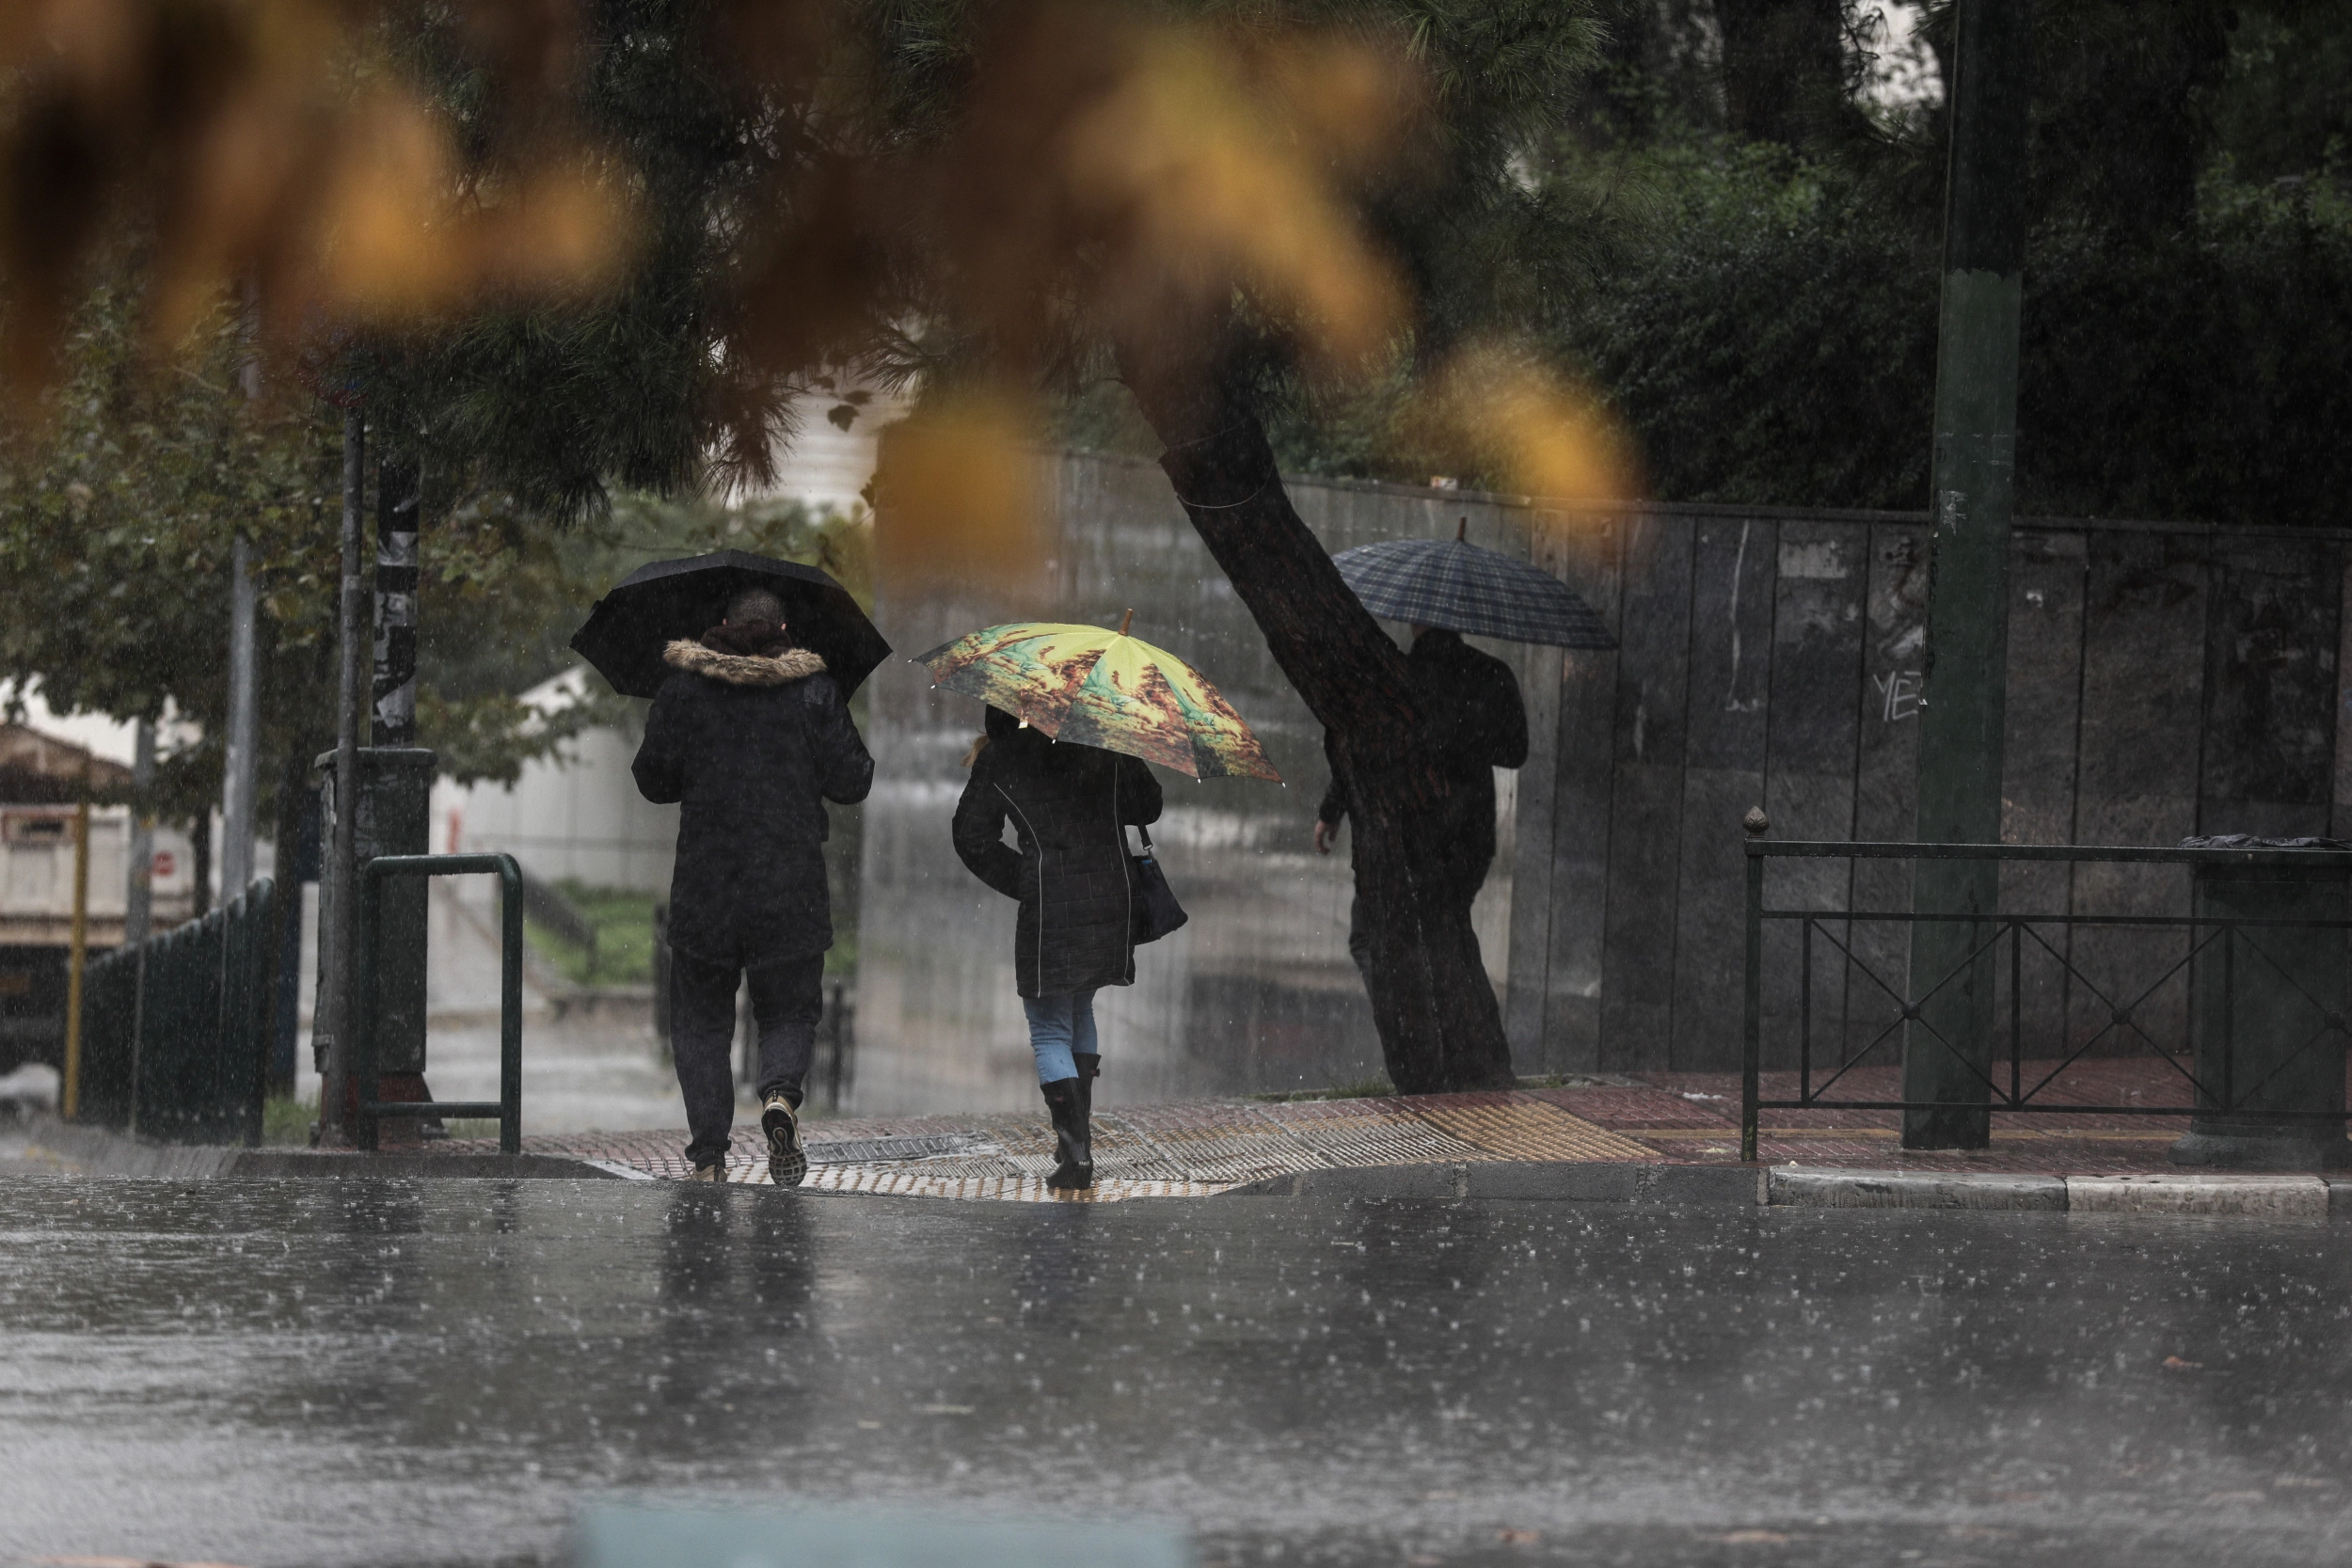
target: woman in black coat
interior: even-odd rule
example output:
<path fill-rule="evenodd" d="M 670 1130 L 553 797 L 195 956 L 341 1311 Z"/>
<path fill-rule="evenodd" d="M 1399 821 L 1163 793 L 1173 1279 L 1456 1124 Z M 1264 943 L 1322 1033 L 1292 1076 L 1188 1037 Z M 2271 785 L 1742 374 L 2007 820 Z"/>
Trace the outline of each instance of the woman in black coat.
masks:
<path fill-rule="evenodd" d="M 1090 1084 L 1099 1071 L 1100 1053 L 1092 1012 L 1093 992 L 1102 986 L 1132 984 L 1135 975 L 1133 921 L 1138 893 L 1123 829 L 1156 821 L 1163 806 L 1160 784 L 1141 760 L 1093 747 L 1057 743 L 1001 710 L 989 708 L 985 732 L 968 759 L 973 770 L 954 816 L 953 839 L 959 857 L 983 882 L 1019 902 L 1014 961 L 1042 1091 L 1057 1135 L 1057 1164 L 1048 1182 L 1057 1188 L 1090 1188 Z M 1002 842 L 1007 822 L 1015 829 L 1018 850 Z"/>

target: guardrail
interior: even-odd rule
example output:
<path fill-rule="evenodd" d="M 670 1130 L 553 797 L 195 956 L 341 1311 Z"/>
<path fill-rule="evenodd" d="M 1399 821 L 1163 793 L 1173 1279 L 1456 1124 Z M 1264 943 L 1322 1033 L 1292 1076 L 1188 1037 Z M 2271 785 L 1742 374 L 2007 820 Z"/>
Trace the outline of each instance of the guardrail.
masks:
<path fill-rule="evenodd" d="M 171 1142 L 260 1144 L 274 1017 L 272 977 L 277 946 L 274 882 L 261 878 L 236 898 L 194 921 L 151 936 L 143 944 L 119 948 L 90 964 L 85 983 L 85 1013 L 74 1118 Z"/>
<path fill-rule="evenodd" d="M 500 1122 L 500 1148 L 510 1155 L 520 1151 L 520 1092 L 524 884 L 518 862 L 505 852 L 375 857 L 360 866 L 355 927 L 355 972 L 358 989 L 352 1012 L 352 1073 L 362 1091 L 355 1100 L 355 1143 L 365 1151 L 378 1148 L 380 1120 L 435 1116 L 444 1118 L 495 1117 Z M 379 1080 L 373 999 L 382 886 L 392 877 L 493 874 L 501 878 L 501 1099 L 496 1101 L 438 1101 L 428 1103 L 374 1101 Z"/>
<path fill-rule="evenodd" d="M 2295 1110 L 2265 1102 L 2265 1091 L 2324 1040 L 2348 1038 L 2344 1000 L 2313 996 L 2274 949 L 2249 934 L 2266 931 L 2352 932 L 2352 920 L 2200 914 L 2192 896 L 2189 913 L 1931 914 L 1858 907 L 1775 908 L 1765 902 L 1766 867 L 1781 860 L 1918 860 L 2323 869 L 2352 876 L 2352 852 L 2328 849 L 2100 847 L 1777 841 L 1752 836 L 1747 840 L 1741 1158 L 1756 1160 L 1760 1110 L 1937 1111 L 2136 1117 L 2248 1115 L 2301 1121 L 2346 1120 L 2343 1110 Z M 2133 1036 L 2178 1072 L 2188 1092 L 2187 1104 L 2096 1103 L 2048 1097 L 2062 1073 L 2105 1041 Z M 1830 1094 L 1871 1053 L 1908 1037 L 1942 1048 L 1981 1085 L 1984 1097 L 1965 1102 Z M 1799 931 L 1794 1025 L 1797 1097 L 1766 1099 L 1760 1091 L 1767 1028 L 1765 936 L 1777 924 Z M 1923 986 L 1908 974 L 1908 958 L 1886 962 L 1890 976 L 1857 950 L 1853 927 L 1885 923 L 1902 931 L 1931 921 L 1976 927 L 1961 962 Z M 1988 1070 L 1922 1016 L 1929 1003 L 1970 970 L 1994 965 L 1995 1016 L 2005 1037 Z M 2266 1051 L 2250 1084 L 2237 1074 L 2242 970 L 2251 962 L 2271 992 L 2314 1028 L 2290 1051 Z M 2173 931 L 2178 950 L 2141 966 L 2127 996 L 2112 977 L 2090 975 L 2076 960 L 2073 942 L 2050 937 L 2096 927 L 2126 932 Z M 1838 969 L 1874 1003 L 1858 1028 L 1841 1008 L 1841 1040 L 1822 1063 L 1816 1050 L 1816 943 L 1825 944 Z M 2091 1028 L 2078 1039 L 2027 1018 L 2027 964 L 2085 993 Z M 2178 1013 L 2182 1035 L 2172 1046 L 2158 1037 L 2154 1013 Z M 2159 995 L 2178 983 L 2179 1000 Z"/>

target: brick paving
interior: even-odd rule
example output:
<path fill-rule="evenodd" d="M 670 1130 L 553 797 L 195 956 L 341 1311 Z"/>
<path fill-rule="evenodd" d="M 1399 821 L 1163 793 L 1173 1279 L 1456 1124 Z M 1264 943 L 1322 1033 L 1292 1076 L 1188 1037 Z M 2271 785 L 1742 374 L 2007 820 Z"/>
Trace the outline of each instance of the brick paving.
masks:
<path fill-rule="evenodd" d="M 1104 1109 L 1096 1115 L 1096 1201 L 1212 1194 L 1263 1178 L 1319 1168 L 1496 1161 L 1649 1161 L 1675 1164 L 1737 1162 L 1740 1081 L 1732 1074 L 1646 1073 L 1573 1081 L 1508 1092 L 1276 1102 L 1238 1100 Z M 1899 1147 L 1897 1112 L 1765 1110 L 1761 1115 L 1760 1160 L 1769 1164 L 2095 1175 L 2164 1172 L 2185 1118 L 2077 1112 L 1995 1115 L 1991 1149 L 1910 1153 Z M 812 1119 L 805 1130 L 812 1164 L 807 1185 L 816 1190 L 1018 1201 L 1056 1200 L 1041 1180 L 1054 1163 L 1047 1123 L 1041 1114 Z M 2187 1085 L 2163 1062 L 2121 1060 L 2074 1063 L 2052 1101 L 2078 1105 L 2186 1106 Z M 601 1160 L 659 1180 L 687 1177 L 681 1131 L 528 1136 L 527 1150 Z M 728 1180 L 754 1185 L 769 1180 L 755 1130 L 739 1127 Z M 1857 1100 L 1893 1097 L 1893 1069 L 1856 1069 L 1838 1088 Z M 1796 1098 L 1795 1074 L 1765 1074 L 1764 1098 Z M 2026 1064 L 2030 1085 L 2055 1064 Z M 494 1146 L 453 1141 L 450 1151 Z"/>

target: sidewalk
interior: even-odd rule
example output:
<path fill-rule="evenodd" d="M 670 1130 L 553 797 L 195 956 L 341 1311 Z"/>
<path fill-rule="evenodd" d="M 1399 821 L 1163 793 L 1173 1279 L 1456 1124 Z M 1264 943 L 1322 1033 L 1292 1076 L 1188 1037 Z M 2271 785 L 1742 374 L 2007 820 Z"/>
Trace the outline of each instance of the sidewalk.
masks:
<path fill-rule="evenodd" d="M 1099 1110 L 1095 1117 L 1096 1201 L 1167 1196 L 1205 1196 L 1290 1174 L 1332 1169 L 1529 1162 L 1738 1167 L 1740 1085 L 1736 1074 L 1634 1074 L 1505 1092 L 1279 1102 L 1228 1101 Z M 1896 1112 L 1769 1111 L 1762 1114 L 1759 1165 L 2064 1177 L 2183 1174 L 2167 1157 L 2186 1118 L 2066 1112 L 1995 1116 L 1990 1150 L 1910 1152 L 1901 1149 Z M 880 1119 L 812 1119 L 806 1126 L 812 1189 L 946 1197 L 1044 1200 L 1042 1178 L 1054 1162 L 1043 1113 Z M 2079 1062 L 2066 1071 L 2066 1104 L 2185 1106 L 2187 1085 L 2160 1061 Z M 684 1179 L 683 1132 L 528 1136 L 526 1149 L 596 1159 L 658 1179 Z M 769 1180 L 755 1127 L 739 1121 L 729 1180 L 749 1184 Z M 1856 1069 L 1839 1088 L 1858 1099 L 1892 1097 L 1894 1069 Z M 1794 1074 L 1766 1074 L 1765 1098 L 1795 1098 Z"/>

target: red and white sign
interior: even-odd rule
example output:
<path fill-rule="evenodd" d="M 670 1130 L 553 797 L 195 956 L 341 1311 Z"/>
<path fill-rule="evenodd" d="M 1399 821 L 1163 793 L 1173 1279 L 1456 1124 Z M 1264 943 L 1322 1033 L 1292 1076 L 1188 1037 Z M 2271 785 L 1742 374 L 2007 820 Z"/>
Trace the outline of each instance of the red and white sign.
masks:
<path fill-rule="evenodd" d="M 156 879 L 167 879 L 173 875 L 176 864 L 175 855 L 170 851 L 165 850 L 154 853 L 151 873 Z"/>

